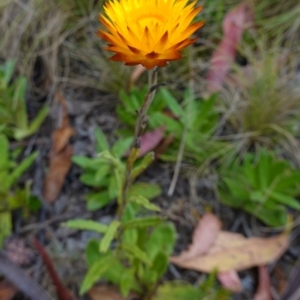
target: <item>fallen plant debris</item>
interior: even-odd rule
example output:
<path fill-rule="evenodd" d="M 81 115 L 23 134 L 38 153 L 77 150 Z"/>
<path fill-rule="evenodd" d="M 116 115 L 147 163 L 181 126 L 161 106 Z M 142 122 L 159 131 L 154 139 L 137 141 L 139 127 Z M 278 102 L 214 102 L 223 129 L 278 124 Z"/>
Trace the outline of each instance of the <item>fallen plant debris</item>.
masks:
<path fill-rule="evenodd" d="M 60 111 L 59 125 L 57 129 L 53 132 L 52 137 L 52 146 L 50 154 L 49 171 L 45 178 L 44 185 L 44 197 L 47 202 L 52 203 L 56 200 L 60 192 L 65 180 L 65 178 L 71 166 L 71 158 L 73 154 L 73 149 L 69 142 L 70 137 L 74 134 L 74 130 L 69 124 L 69 120 L 67 106 L 66 101 L 62 94 L 58 93 L 57 98 L 60 104 Z"/>
<path fill-rule="evenodd" d="M 19 290 L 29 297 L 32 300 L 53 300 L 47 293 L 39 284 L 26 274 L 27 273 L 17 265 L 10 261 L 4 252 L 0 250 L 0 270 L 1 274 Z"/>
<path fill-rule="evenodd" d="M 270 277 L 267 268 L 264 266 L 259 266 L 258 269 L 259 274 L 259 278 L 258 280 L 259 282 L 258 287 L 254 300 L 272 300 L 271 287 Z"/>
<path fill-rule="evenodd" d="M 1 280 L 0 283 L 0 299 L 3 300 L 12 300 L 15 295 L 16 295 L 17 291 L 16 287 L 7 281 L 5 280 Z"/>
<path fill-rule="evenodd" d="M 126 297 L 122 296 L 121 294 L 116 287 L 110 285 L 104 284 L 100 285 L 98 285 L 94 287 L 89 290 L 88 294 L 91 299 L 92 300 L 137 300 L 141 298 L 135 293 L 131 293 Z"/>
<path fill-rule="evenodd" d="M 55 285 L 57 295 L 59 300 L 76 300 L 75 296 L 72 293 L 72 292 L 67 289 L 63 284 L 55 269 L 51 259 L 50 257 L 41 243 L 35 238 L 33 241 L 34 246 L 41 256 L 42 260 L 45 265 L 52 280 L 54 287 Z"/>
<path fill-rule="evenodd" d="M 268 238 L 246 238 L 239 234 L 223 231 L 219 231 L 217 235 L 213 232 L 211 234 L 216 236 L 214 243 L 211 243 L 211 238 L 209 234 L 206 235 L 206 239 L 199 234 L 194 234 L 192 244 L 189 249 L 179 256 L 171 257 L 170 261 L 180 267 L 208 273 L 215 271 L 222 273 L 220 280 L 224 282 L 224 272 L 240 271 L 251 267 L 264 265 L 274 261 L 282 255 L 288 247 L 289 243 L 289 235 L 285 232 L 276 236 Z M 206 222 L 212 228 L 211 222 L 215 222 L 216 226 L 219 222 L 218 218 L 213 216 L 212 214 L 208 214 L 201 219 L 197 228 L 197 233 L 205 232 Z M 206 240 L 211 247 L 207 248 L 205 252 L 201 249 Z M 235 283 L 232 290 L 237 290 Z M 199 254 L 195 249 L 199 248 Z M 207 232 L 213 231 L 210 229 Z"/>

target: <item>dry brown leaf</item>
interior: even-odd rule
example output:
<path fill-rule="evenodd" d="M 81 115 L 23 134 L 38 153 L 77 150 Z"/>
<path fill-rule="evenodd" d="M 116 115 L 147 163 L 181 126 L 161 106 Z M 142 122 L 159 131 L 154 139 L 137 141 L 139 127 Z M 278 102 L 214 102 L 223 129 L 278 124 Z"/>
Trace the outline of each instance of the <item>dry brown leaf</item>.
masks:
<path fill-rule="evenodd" d="M 73 150 L 71 146 L 67 145 L 64 150 L 58 153 L 54 153 L 50 155 L 50 162 L 49 171 L 45 179 L 44 193 L 44 197 L 49 203 L 53 203 L 57 198 L 60 192 L 65 180 L 65 178 L 71 166 L 71 158 L 73 154 Z"/>
<path fill-rule="evenodd" d="M 255 295 L 254 300 L 272 300 L 271 287 L 270 279 L 268 271 L 265 266 L 259 266 L 259 282 L 257 291 Z"/>
<path fill-rule="evenodd" d="M 71 159 L 73 152 L 73 148 L 68 144 L 70 138 L 74 133 L 73 127 L 70 127 L 67 107 L 65 98 L 58 92 L 57 97 L 60 103 L 59 120 L 59 124 L 57 129 L 53 132 L 52 137 L 52 146 L 50 154 L 49 171 L 45 179 L 44 186 L 44 197 L 47 202 L 51 203 L 55 201 L 59 194 L 64 183 L 67 174 L 71 166 Z"/>
<path fill-rule="evenodd" d="M 284 253 L 288 246 L 289 242 L 289 238 L 287 234 L 282 234 L 269 238 L 245 238 L 241 239 L 238 235 L 233 234 L 233 241 L 231 241 L 230 234 L 231 233 L 225 232 L 226 239 L 223 237 L 224 233 L 222 230 L 218 236 L 216 242 L 205 255 L 201 255 L 185 260 L 178 260 L 178 258 L 171 258 L 171 261 L 177 265 L 184 268 L 196 270 L 202 272 L 210 272 L 216 269 L 220 272 L 225 272 L 234 270 L 237 271 L 246 269 L 255 266 L 267 264 L 279 258 Z M 221 245 L 220 240 L 223 241 Z"/>
<path fill-rule="evenodd" d="M 139 299 L 138 295 L 134 293 L 130 293 L 128 297 L 123 297 L 120 293 L 116 287 L 108 285 L 102 284 L 104 285 L 99 285 L 92 288 L 88 293 L 89 297 L 93 300 L 135 300 Z"/>
<path fill-rule="evenodd" d="M 235 293 L 241 292 L 243 288 L 242 289 L 242 284 L 236 271 L 227 271 L 229 272 L 224 272 L 218 273 L 217 277 L 223 287 Z"/>
<path fill-rule="evenodd" d="M 3 281 L 0 281 L 0 299 L 3 300 L 9 300 L 13 299 L 13 298 L 17 292 L 17 291 L 16 287 L 12 285 L 12 284 L 5 280 L 1 280 Z"/>
<path fill-rule="evenodd" d="M 196 256 L 199 256 L 207 252 L 213 245 L 221 229 L 222 225 L 220 220 L 214 214 L 210 213 L 206 213 L 200 221 L 194 231 L 193 236 L 192 243 L 186 251 L 182 252 L 179 256 L 170 258 L 173 263 L 179 263 L 192 258 Z"/>

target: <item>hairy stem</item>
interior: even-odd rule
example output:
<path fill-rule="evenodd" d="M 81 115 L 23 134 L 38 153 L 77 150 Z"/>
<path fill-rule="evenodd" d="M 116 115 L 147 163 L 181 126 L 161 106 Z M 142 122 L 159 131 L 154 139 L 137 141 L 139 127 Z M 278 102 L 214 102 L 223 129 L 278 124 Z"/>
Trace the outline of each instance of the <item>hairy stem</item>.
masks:
<path fill-rule="evenodd" d="M 125 178 L 122 189 L 121 203 L 118 209 L 118 215 L 120 219 L 123 214 L 126 203 L 126 196 L 129 188 L 131 184 L 131 176 L 132 170 L 134 163 L 138 157 L 140 149 L 140 138 L 148 122 L 148 117 L 147 113 L 150 106 L 153 101 L 155 94 L 157 86 L 157 69 L 148 71 L 149 79 L 149 89 L 146 95 L 143 103 L 138 113 L 136 122 L 135 126 L 134 135 L 133 141 L 130 149 L 130 153 L 128 157 L 126 167 Z"/>

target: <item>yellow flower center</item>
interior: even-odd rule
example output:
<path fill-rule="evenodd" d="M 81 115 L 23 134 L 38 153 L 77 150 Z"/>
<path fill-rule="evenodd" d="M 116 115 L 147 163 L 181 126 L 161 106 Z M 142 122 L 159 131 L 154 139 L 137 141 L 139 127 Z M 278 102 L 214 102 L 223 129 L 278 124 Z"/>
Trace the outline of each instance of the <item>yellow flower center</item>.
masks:
<path fill-rule="evenodd" d="M 144 13 L 139 15 L 136 19 L 136 21 L 140 23 L 143 27 L 149 26 L 150 25 L 148 24 L 153 25 L 156 23 L 160 24 L 165 22 L 165 19 L 163 15 L 157 12 L 150 12 L 148 13 Z"/>

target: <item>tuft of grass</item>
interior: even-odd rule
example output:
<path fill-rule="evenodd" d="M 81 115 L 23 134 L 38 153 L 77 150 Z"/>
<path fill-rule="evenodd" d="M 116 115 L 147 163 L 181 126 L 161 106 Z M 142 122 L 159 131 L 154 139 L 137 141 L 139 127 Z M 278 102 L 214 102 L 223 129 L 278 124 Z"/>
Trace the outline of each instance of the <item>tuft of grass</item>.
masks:
<path fill-rule="evenodd" d="M 225 135 L 229 134 L 226 138 L 238 141 L 237 152 L 243 152 L 249 149 L 257 149 L 262 146 L 272 149 L 276 149 L 280 152 L 287 152 L 295 161 L 299 166 L 300 162 L 299 151 L 300 145 L 297 139 L 299 128 L 298 122 L 300 114 L 300 99 L 297 82 L 295 78 L 297 70 L 297 56 L 289 50 L 278 46 L 270 49 L 260 40 L 257 44 L 257 51 L 249 50 L 244 51 L 248 61 L 247 67 L 236 66 L 235 71 L 231 79 L 227 83 L 222 93 L 222 97 L 223 113 L 227 120 L 227 126 L 223 132 Z"/>

